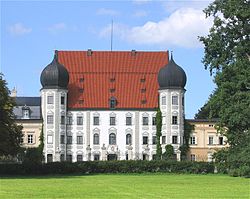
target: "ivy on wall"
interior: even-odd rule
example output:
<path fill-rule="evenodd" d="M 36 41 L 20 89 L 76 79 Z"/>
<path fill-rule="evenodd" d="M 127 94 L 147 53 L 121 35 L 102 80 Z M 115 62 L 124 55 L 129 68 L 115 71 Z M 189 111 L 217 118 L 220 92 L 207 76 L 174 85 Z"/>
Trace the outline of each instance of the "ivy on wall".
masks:
<path fill-rule="evenodd" d="M 157 146 L 156 155 L 156 159 L 159 160 L 162 158 L 162 149 L 160 141 L 160 139 L 162 135 L 161 131 L 162 129 L 162 114 L 160 108 L 157 109 L 156 120 L 156 130 L 157 128 L 156 137 Z"/>

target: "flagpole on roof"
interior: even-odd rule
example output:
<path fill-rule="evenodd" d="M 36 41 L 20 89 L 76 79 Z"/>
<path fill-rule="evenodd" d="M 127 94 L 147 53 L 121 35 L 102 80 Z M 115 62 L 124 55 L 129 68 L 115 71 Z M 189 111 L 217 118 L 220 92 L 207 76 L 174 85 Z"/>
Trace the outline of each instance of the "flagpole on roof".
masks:
<path fill-rule="evenodd" d="M 111 25 L 111 51 L 112 53 L 113 43 L 113 20 L 112 18 Z"/>

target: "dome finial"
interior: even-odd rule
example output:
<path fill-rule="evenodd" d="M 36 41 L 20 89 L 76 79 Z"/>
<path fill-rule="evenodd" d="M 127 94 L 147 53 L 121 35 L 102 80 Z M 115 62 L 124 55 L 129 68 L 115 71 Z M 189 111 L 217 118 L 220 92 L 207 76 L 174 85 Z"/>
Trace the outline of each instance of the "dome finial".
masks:
<path fill-rule="evenodd" d="M 54 59 L 56 61 L 58 61 L 58 50 L 55 50 Z"/>
<path fill-rule="evenodd" d="M 171 56 L 170 60 L 173 60 L 173 51 L 171 51 Z"/>

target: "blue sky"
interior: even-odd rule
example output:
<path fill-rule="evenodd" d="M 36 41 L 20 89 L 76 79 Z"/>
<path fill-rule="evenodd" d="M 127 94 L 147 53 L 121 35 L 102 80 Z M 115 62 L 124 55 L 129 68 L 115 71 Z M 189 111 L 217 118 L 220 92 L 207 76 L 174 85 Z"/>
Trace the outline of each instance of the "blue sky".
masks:
<path fill-rule="evenodd" d="M 62 50 L 85 50 L 89 49 L 98 50 L 110 50 L 110 26 L 112 19 L 114 25 L 113 50 L 130 50 L 134 49 L 138 50 L 151 51 L 168 50 L 173 51 L 175 60 L 177 64 L 183 67 L 186 72 L 188 79 L 186 87 L 186 118 L 192 118 L 199 108 L 205 103 L 215 86 L 209 74 L 205 69 L 201 62 L 204 52 L 202 45 L 197 38 L 198 35 L 206 35 L 212 24 L 212 19 L 206 19 L 202 11 L 211 1 L 194 0 L 186 1 L 182 0 L 160 1 L 140 1 L 137 0 L 133 1 L 1 1 L 1 40 L 0 67 L 5 76 L 10 90 L 17 86 L 18 96 L 39 96 L 41 87 L 40 82 L 40 74 L 43 68 L 51 62 L 55 49 Z"/>

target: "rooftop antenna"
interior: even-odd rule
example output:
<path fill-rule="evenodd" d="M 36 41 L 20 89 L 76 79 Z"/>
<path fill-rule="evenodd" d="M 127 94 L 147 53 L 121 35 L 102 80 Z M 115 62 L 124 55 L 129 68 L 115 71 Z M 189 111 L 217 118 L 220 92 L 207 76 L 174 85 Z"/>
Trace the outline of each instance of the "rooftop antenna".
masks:
<path fill-rule="evenodd" d="M 111 51 L 112 53 L 113 43 L 113 20 L 112 18 L 111 25 Z"/>

